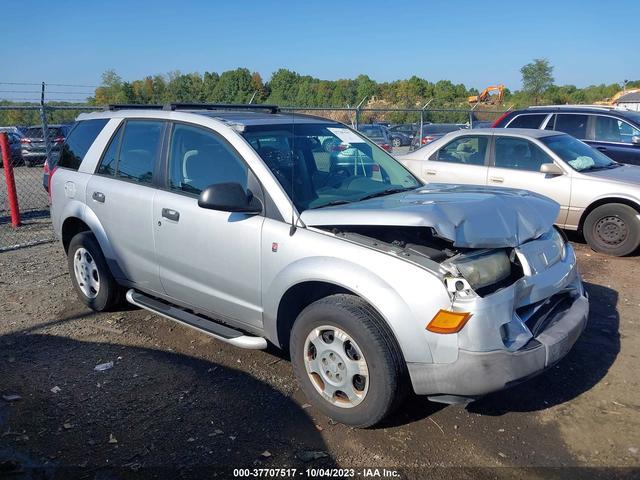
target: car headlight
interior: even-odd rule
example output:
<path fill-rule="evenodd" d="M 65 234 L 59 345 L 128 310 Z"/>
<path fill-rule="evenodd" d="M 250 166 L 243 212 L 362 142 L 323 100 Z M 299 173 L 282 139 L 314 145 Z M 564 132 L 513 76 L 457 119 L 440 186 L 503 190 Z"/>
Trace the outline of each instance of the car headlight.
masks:
<path fill-rule="evenodd" d="M 474 290 L 497 283 L 509 276 L 511 272 L 511 262 L 505 250 L 492 251 L 494 252 L 474 254 L 462 257 L 452 261 L 451 264 L 456 267 L 459 272 Z"/>
<path fill-rule="evenodd" d="M 563 233 L 558 228 L 554 226 L 549 233 L 549 239 L 553 241 L 554 247 L 554 251 L 557 252 L 557 256 L 552 259 L 549 259 L 549 264 L 553 264 L 559 260 L 557 259 L 564 260 L 566 256 L 566 238 Z"/>

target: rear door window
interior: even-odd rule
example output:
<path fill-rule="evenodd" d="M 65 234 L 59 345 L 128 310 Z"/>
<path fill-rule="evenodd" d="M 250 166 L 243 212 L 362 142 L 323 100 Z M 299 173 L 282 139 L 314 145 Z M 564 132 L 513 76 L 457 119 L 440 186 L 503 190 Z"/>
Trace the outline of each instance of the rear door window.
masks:
<path fill-rule="evenodd" d="M 545 118 L 546 118 L 547 114 L 523 114 L 515 117 L 514 120 L 507 125 L 507 128 L 528 128 L 535 129 L 539 128 Z"/>
<path fill-rule="evenodd" d="M 64 145 L 57 166 L 74 170 L 78 170 L 83 159 L 89 149 L 108 121 L 108 119 L 94 119 L 92 120 L 86 120 L 78 122 L 69 134 Z"/>
<path fill-rule="evenodd" d="M 554 130 L 566 133 L 578 139 L 585 139 L 587 136 L 587 124 L 589 116 L 582 114 L 557 114 Z"/>
<path fill-rule="evenodd" d="M 107 150 L 104 154 L 97 172 L 104 175 L 111 175 L 126 180 L 146 184 L 152 183 L 156 162 L 160 152 L 161 145 L 165 122 L 150 120 L 127 120 L 119 129 L 111 141 Z"/>
<path fill-rule="evenodd" d="M 435 160 L 445 162 L 481 166 L 485 164 L 485 158 L 488 141 L 488 136 L 466 136 L 457 139 L 451 142 L 438 151 Z"/>
<path fill-rule="evenodd" d="M 131 181 L 148 184 L 152 183 L 154 167 L 159 154 L 163 130 L 163 122 L 142 120 L 129 120 L 125 126 L 118 156 L 116 176 Z"/>

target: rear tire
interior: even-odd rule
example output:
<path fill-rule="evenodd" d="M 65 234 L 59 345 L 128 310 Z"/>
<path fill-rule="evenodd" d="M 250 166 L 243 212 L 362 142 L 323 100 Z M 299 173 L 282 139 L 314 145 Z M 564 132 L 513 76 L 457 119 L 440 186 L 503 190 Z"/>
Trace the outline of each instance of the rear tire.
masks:
<path fill-rule="evenodd" d="M 359 297 L 345 294 L 336 294 L 319 300 L 306 307 L 295 320 L 290 339 L 291 359 L 294 371 L 302 390 L 313 404 L 330 418 L 345 424 L 363 428 L 377 424 L 395 409 L 406 393 L 406 370 L 402 356 L 393 336 L 375 310 Z M 317 374 L 316 367 L 320 367 L 321 372 Z"/>
<path fill-rule="evenodd" d="M 70 242 L 68 250 L 68 265 L 70 278 L 77 295 L 84 304 L 96 312 L 111 310 L 123 301 L 124 294 L 123 288 L 118 285 L 110 271 L 97 241 L 93 234 L 89 232 L 82 232 L 75 235 Z"/>
<path fill-rule="evenodd" d="M 402 142 L 400 138 L 396 137 L 395 136 L 392 140 L 392 146 L 394 147 L 398 147 L 402 146 Z"/>
<path fill-rule="evenodd" d="M 597 252 L 615 256 L 627 256 L 637 250 L 640 245 L 640 221 L 638 217 L 638 211 L 628 205 L 616 203 L 610 203 L 595 208 L 587 217 L 583 226 L 583 234 L 590 247 Z"/>

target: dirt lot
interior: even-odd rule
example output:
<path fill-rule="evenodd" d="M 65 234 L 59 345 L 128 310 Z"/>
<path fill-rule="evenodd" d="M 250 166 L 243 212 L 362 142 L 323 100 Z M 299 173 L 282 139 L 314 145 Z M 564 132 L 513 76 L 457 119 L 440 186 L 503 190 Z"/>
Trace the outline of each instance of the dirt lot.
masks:
<path fill-rule="evenodd" d="M 497 393 L 464 407 L 433 404 L 423 398 L 412 397 L 384 426 L 369 430 L 356 430 L 336 424 L 306 403 L 293 378 L 290 363 L 276 351 L 242 351 L 137 308 L 98 316 L 81 307 L 71 288 L 61 248 L 55 243 L 0 253 L 0 397 L 0 475 L 23 471 L 9 478 L 119 478 L 232 476 L 233 472 L 223 468 L 294 467 L 396 468 L 405 478 L 502 477 L 520 476 L 530 478 L 629 477 L 640 474 L 639 314 L 640 294 L 637 290 L 640 258 L 608 258 L 594 253 L 581 243 L 576 246 L 591 300 L 590 324 L 570 354 L 557 366 L 540 376 L 511 390 Z M 96 365 L 113 361 L 115 366 L 101 373 L 94 370 Z M 507 467 L 531 467 L 523 471 Z"/>

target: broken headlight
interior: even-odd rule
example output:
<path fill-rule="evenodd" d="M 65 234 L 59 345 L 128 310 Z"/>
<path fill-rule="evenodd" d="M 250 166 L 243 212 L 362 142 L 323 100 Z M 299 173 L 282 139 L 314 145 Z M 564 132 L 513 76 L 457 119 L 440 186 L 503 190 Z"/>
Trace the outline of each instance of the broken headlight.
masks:
<path fill-rule="evenodd" d="M 465 255 L 451 261 L 451 263 L 474 290 L 495 284 L 508 277 L 511 272 L 511 262 L 505 250 L 498 250 L 496 251 Z"/>

